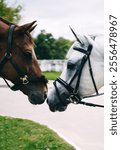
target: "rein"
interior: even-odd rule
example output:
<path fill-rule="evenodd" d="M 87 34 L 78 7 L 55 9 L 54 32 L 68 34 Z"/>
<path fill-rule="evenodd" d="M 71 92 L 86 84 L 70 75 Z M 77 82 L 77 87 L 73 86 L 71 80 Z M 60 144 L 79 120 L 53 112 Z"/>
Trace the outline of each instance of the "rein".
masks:
<path fill-rule="evenodd" d="M 5 64 L 9 61 L 13 67 L 16 71 L 19 76 L 19 78 L 16 84 L 15 82 L 13 86 L 10 86 L 6 79 L 3 77 L 2 77 L 10 89 L 14 91 L 18 90 L 22 87 L 20 86 L 26 85 L 30 83 L 37 82 L 41 82 L 46 84 L 49 81 L 43 76 L 39 77 L 35 77 L 29 76 L 24 73 L 23 72 L 20 67 L 16 64 L 12 56 L 11 49 L 12 51 L 13 36 L 14 28 L 15 30 L 16 26 L 17 25 L 11 24 L 8 30 L 7 48 L 4 56 L 0 62 L 0 74 Z"/>
<path fill-rule="evenodd" d="M 82 101 L 82 99 L 103 95 L 103 93 L 99 94 L 98 91 L 94 78 L 92 69 L 91 65 L 90 56 L 92 49 L 92 45 L 89 45 L 87 51 L 83 49 L 78 47 L 74 47 L 74 50 L 78 51 L 84 54 L 84 56 L 83 57 L 79 68 L 74 75 L 71 80 L 70 83 L 65 82 L 64 80 L 60 78 L 60 77 L 55 80 L 54 83 L 53 83 L 56 90 L 57 95 L 60 101 L 63 105 L 67 105 L 68 103 L 81 104 L 88 106 L 97 107 L 104 107 L 103 105 L 93 104 L 95 103 L 90 103 Z M 96 94 L 97 95 L 94 95 L 82 97 L 79 96 L 79 91 L 78 93 L 79 85 L 80 81 L 82 72 L 83 69 L 85 64 L 88 60 L 89 70 L 92 81 Z M 69 93 L 70 96 L 69 97 L 65 103 L 61 98 L 59 91 L 59 90 L 56 83 L 57 83 L 57 82 L 64 86 Z M 75 78 L 76 76 L 77 78 L 77 80 L 75 88 L 74 89 L 71 85 Z"/>

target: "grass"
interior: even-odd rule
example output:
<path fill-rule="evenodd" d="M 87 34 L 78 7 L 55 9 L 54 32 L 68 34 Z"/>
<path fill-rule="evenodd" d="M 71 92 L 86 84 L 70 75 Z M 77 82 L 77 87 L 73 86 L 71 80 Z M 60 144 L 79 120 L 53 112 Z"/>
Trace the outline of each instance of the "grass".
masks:
<path fill-rule="evenodd" d="M 34 122 L 29 120 L 13 118 L 8 117 L 0 116 L 0 150 L 75 150 L 75 148 L 70 145 L 57 135 L 57 134 L 47 127 Z"/>
<path fill-rule="evenodd" d="M 51 71 L 52 72 L 47 71 L 42 73 L 46 76 L 46 78 L 49 80 L 55 80 L 56 78 L 60 76 L 61 72 L 57 72 Z"/>

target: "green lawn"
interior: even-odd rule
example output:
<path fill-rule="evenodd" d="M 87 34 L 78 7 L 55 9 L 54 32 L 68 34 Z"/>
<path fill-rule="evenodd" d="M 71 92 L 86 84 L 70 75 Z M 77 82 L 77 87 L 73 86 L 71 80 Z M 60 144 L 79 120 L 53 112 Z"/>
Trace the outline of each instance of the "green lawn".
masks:
<path fill-rule="evenodd" d="M 70 145 L 61 138 L 54 132 L 47 127 L 48 126 L 41 125 L 32 121 L 23 119 L 12 118 L 8 117 L 0 116 L 0 150 L 75 150 L 75 148 Z"/>
<path fill-rule="evenodd" d="M 52 72 L 47 71 L 42 73 L 46 76 L 46 78 L 49 80 L 55 80 L 56 78 L 60 76 L 61 72 L 56 72 L 50 71 Z"/>

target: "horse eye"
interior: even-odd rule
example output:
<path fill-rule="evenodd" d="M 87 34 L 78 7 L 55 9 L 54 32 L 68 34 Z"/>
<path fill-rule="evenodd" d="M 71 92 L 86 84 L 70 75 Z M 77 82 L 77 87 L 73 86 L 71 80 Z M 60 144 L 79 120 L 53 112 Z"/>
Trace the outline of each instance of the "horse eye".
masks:
<path fill-rule="evenodd" d="M 69 69 L 73 69 L 74 67 L 76 65 L 71 62 L 68 62 L 67 65 L 68 70 Z"/>
<path fill-rule="evenodd" d="M 28 51 L 24 52 L 23 53 L 23 54 L 25 58 L 30 60 L 31 58 L 32 60 L 32 53 Z"/>

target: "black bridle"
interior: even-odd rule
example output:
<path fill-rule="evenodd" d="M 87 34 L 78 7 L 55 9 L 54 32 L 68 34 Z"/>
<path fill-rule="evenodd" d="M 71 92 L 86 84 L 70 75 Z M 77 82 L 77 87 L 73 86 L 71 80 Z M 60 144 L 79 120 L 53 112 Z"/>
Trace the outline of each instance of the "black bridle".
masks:
<path fill-rule="evenodd" d="M 17 65 L 12 56 L 11 50 L 12 52 L 13 36 L 14 30 L 16 27 L 16 25 L 12 24 L 11 24 L 8 30 L 7 48 L 4 56 L 0 62 L 0 75 L 1 73 L 1 72 L 5 64 L 9 61 L 13 67 L 16 71 L 19 76 L 19 78 L 16 83 L 15 82 L 13 86 L 10 86 L 6 79 L 2 77 L 10 89 L 14 90 L 12 91 L 20 90 L 21 86 L 26 85 L 30 83 L 37 82 L 35 83 L 41 82 L 45 84 L 49 81 L 43 76 L 43 75 L 39 77 L 28 76 L 27 74 L 23 72 L 21 68 Z"/>
<path fill-rule="evenodd" d="M 79 69 L 78 68 L 76 72 L 68 84 L 67 82 L 66 82 L 62 79 L 60 77 L 55 80 L 54 83 L 53 83 L 56 90 L 56 92 L 60 102 L 64 105 L 66 105 L 70 103 L 79 104 L 87 105 L 88 106 L 99 107 L 103 107 L 105 106 L 101 105 L 85 102 L 81 100 L 85 98 L 92 97 L 102 95 L 103 95 L 103 93 L 99 94 L 98 91 L 94 78 L 92 69 L 91 65 L 90 56 L 92 49 L 93 48 L 92 45 L 89 45 L 87 50 L 81 49 L 83 48 L 75 47 L 73 49 L 80 52 L 84 54 L 84 55 L 81 62 Z M 80 97 L 79 95 L 78 88 L 79 90 L 79 85 L 81 77 L 82 71 L 84 67 L 84 66 L 87 61 L 88 61 L 89 69 L 90 74 L 92 81 L 96 94 L 97 95 L 93 95 L 85 97 Z M 57 86 L 57 82 L 64 86 L 64 87 L 69 93 L 69 98 L 64 101 L 62 99 L 60 95 L 60 92 Z M 76 85 L 74 89 L 71 85 L 75 78 L 76 76 L 77 78 Z"/>

